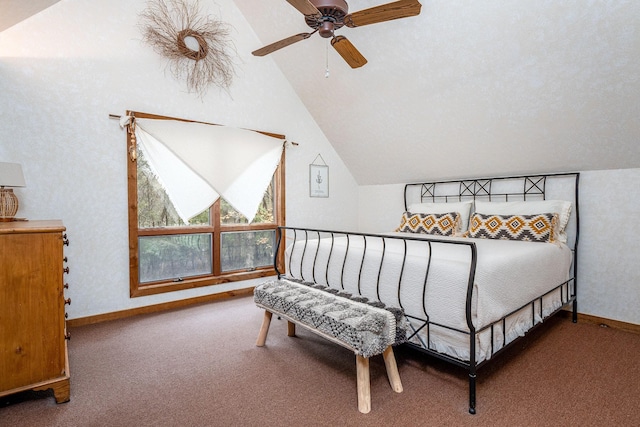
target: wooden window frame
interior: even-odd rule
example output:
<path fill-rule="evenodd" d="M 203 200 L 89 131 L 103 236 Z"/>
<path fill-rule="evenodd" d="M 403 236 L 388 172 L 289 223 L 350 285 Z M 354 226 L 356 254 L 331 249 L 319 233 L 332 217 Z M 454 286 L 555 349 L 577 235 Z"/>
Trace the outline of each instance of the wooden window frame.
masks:
<path fill-rule="evenodd" d="M 127 131 L 127 150 L 129 244 L 130 297 L 137 297 L 201 287 L 277 275 L 274 266 L 260 267 L 241 271 L 221 272 L 221 234 L 225 232 L 248 231 L 276 230 L 278 226 L 286 226 L 285 195 L 285 150 L 283 150 L 279 165 L 274 175 L 274 223 L 268 224 L 240 224 L 226 225 L 220 224 L 220 198 L 210 208 L 210 225 L 163 228 L 138 228 L 137 165 L 137 159 L 131 154 L 137 151 L 136 139 Z M 171 281 L 160 281 L 147 284 L 139 284 L 139 236 L 173 235 L 199 233 L 212 233 L 213 273 L 210 275 L 185 278 L 177 282 Z M 127 111 L 127 115 L 140 118 L 175 120 L 212 125 L 214 124 L 132 111 Z M 284 247 L 279 247 L 276 259 L 279 270 L 283 272 Z M 263 134 L 285 140 L 285 135 L 257 131 Z"/>

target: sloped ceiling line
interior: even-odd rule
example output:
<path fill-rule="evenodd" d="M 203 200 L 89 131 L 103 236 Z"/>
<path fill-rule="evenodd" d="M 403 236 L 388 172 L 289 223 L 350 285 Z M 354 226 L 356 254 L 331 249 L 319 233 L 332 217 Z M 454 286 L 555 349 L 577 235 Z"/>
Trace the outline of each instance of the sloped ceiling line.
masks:
<path fill-rule="evenodd" d="M 1 32 L 36 14 L 60 1 L 61 0 L 0 0 L 0 32 Z"/>

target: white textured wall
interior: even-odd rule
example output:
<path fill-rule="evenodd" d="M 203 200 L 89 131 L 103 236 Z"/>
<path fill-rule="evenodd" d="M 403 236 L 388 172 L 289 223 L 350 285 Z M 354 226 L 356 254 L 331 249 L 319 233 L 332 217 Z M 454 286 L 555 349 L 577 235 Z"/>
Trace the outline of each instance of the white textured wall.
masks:
<path fill-rule="evenodd" d="M 129 293 L 127 215 L 126 138 L 117 121 L 108 118 L 109 113 L 122 114 L 128 109 L 281 133 L 301 145 L 287 149 L 287 220 L 289 225 L 311 225 L 332 228 L 355 228 L 357 224 L 357 184 L 279 70 L 269 58 L 254 58 L 250 53 L 259 41 L 231 0 L 199 2 L 211 8 L 207 12 L 232 25 L 232 36 L 238 53 L 235 80 L 229 91 L 212 88 L 204 99 L 187 93 L 184 83 L 173 78 L 162 58 L 142 43 L 137 24 L 137 13 L 145 7 L 145 0 L 64 0 L 28 20 L 0 33 L 0 159 L 23 164 L 27 188 L 15 189 L 22 205 L 18 215 L 32 219 L 62 219 L 67 227 L 70 245 L 65 251 L 70 261 L 69 289 L 66 294 L 73 299 L 68 313 L 71 319 L 245 287 L 250 283 L 233 283 L 166 294 L 130 299 Z M 330 199 L 312 199 L 308 198 L 308 165 L 320 153 L 330 167 Z"/>
<path fill-rule="evenodd" d="M 613 170 L 581 172 L 579 185 L 580 236 L 578 254 L 578 308 L 581 313 L 640 325 L 640 265 L 639 261 L 640 247 L 633 232 L 640 209 L 640 200 L 637 196 L 640 185 L 640 169 Z M 401 215 L 404 209 L 403 200 L 404 185 L 373 185 L 360 187 L 359 200 L 359 229 L 364 232 L 389 232 L 399 225 Z"/>
<path fill-rule="evenodd" d="M 640 184 L 640 169 L 627 169 L 586 172 L 581 174 L 580 187 L 580 223 L 578 305 L 580 312 L 636 324 L 640 324 L 640 245 L 634 230 L 637 224 L 640 211 L 640 199 L 638 195 Z"/>

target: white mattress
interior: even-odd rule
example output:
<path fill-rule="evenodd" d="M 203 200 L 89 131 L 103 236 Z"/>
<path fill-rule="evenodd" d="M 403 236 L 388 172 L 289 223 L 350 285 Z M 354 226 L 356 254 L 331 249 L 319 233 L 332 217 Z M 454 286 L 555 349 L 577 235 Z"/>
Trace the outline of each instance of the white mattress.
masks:
<path fill-rule="evenodd" d="M 387 233 L 386 236 L 406 236 L 420 240 L 384 239 L 384 261 L 381 266 L 383 239 L 378 237 L 366 237 L 366 255 L 363 260 L 364 239 L 360 236 L 351 236 L 348 240 L 348 256 L 345 263 L 346 237 L 323 238 L 318 251 L 318 239 L 309 240 L 305 246 L 304 241 L 297 241 L 290 259 L 292 244 L 287 248 L 288 276 L 338 288 L 395 306 L 402 306 L 408 315 L 424 318 L 423 299 L 430 321 L 447 327 L 430 326 L 428 343 L 430 348 L 462 360 L 469 360 L 469 336 L 446 328 L 468 331 L 465 305 L 471 258 L 470 245 L 430 242 L 430 236 L 404 233 Z M 438 240 L 476 242 L 477 261 L 472 304 L 472 321 L 477 331 L 551 290 L 569 279 L 572 252 L 566 245 L 515 241 L 455 238 L 437 236 Z M 506 343 L 521 335 L 541 320 L 539 303 L 532 314 L 530 306 L 509 317 L 506 323 Z M 494 327 L 493 348 L 490 328 L 478 335 L 476 345 L 476 363 L 490 358 L 493 352 L 504 346 L 501 323 Z M 563 305 L 558 290 L 543 299 L 543 317 Z M 424 328 L 413 341 L 427 343 L 427 332 Z M 402 260 L 406 245 L 408 255 L 403 267 Z M 416 328 L 420 328 L 420 322 L 411 321 Z M 425 277 L 427 266 L 429 271 L 425 287 Z M 377 289 L 380 270 L 379 299 Z M 300 264 L 304 249 L 304 263 Z M 427 262 L 429 252 L 432 260 Z"/>

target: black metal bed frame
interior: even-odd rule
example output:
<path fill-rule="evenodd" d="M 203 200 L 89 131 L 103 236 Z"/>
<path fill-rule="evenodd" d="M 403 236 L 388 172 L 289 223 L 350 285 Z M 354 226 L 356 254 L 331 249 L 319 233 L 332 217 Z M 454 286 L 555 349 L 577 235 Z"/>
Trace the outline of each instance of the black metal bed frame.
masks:
<path fill-rule="evenodd" d="M 469 413 L 476 414 L 476 390 L 477 370 L 518 341 L 520 337 L 506 343 L 506 321 L 514 314 L 531 307 L 532 325 L 529 331 L 541 325 L 548 318 L 572 304 L 572 321 L 577 323 L 577 250 L 579 234 L 579 210 L 578 206 L 579 172 L 564 173 L 432 182 L 407 184 L 404 190 L 405 211 L 408 207 L 408 192 L 419 188 L 419 202 L 455 202 L 473 200 L 505 201 L 514 200 L 545 200 L 547 179 L 557 177 L 574 177 L 574 188 L 572 214 L 575 218 L 573 241 L 570 246 L 573 253 L 572 277 L 543 295 L 539 296 L 494 322 L 476 331 L 472 316 L 472 302 L 477 256 L 476 244 L 472 241 L 457 241 L 434 238 L 424 239 L 408 236 L 347 232 L 282 226 L 277 228 L 277 254 L 287 231 L 294 233 L 289 258 L 289 276 L 294 279 L 323 284 L 344 289 L 344 274 L 351 240 L 358 239 L 363 242 L 363 246 L 358 275 L 358 294 L 362 296 L 361 279 L 368 243 L 373 239 L 382 243 L 382 256 L 380 260 L 375 286 L 377 299 L 380 300 L 381 273 L 385 264 L 385 252 L 388 240 L 399 240 L 404 242 L 404 254 L 397 283 L 397 304 L 404 309 L 401 295 L 408 243 L 428 245 L 422 304 L 423 316 L 405 315 L 419 324 L 417 328 L 412 325 L 407 344 L 417 350 L 466 369 L 469 376 Z M 434 246 L 439 244 L 452 245 L 461 245 L 469 248 L 469 273 L 467 283 L 465 310 L 468 331 L 430 321 L 426 308 L 426 284 Z M 443 328 L 469 336 L 469 360 L 462 360 L 431 348 L 429 334 L 432 327 Z M 346 246 L 339 283 L 329 283 L 329 270 L 336 237 L 346 237 Z M 489 328 L 491 339 L 491 357 L 476 362 L 476 336 Z M 322 237 L 330 239 L 330 248 L 325 270 L 325 277 L 316 277 L 316 264 L 320 250 L 320 241 Z M 562 305 L 544 317 L 542 298 L 559 291 Z M 522 190 L 492 191 L 496 183 L 507 181 L 521 181 Z M 296 245 L 302 245 L 298 278 L 292 271 L 294 267 L 291 263 Z M 494 351 L 495 327 L 500 325 L 502 333 L 502 347 Z M 303 262 L 313 255 L 311 277 L 304 277 Z M 451 188 L 452 184 L 458 184 L 456 193 L 442 192 L 441 187 Z M 279 279 L 286 274 L 278 269 L 277 256 L 274 263 Z M 418 334 L 423 328 L 426 332 L 426 344 Z M 309 242 L 317 239 L 318 243 L 315 252 Z M 537 313 L 541 319 L 537 324 L 535 318 Z M 410 339 L 418 338 L 419 344 Z M 393 305 L 388 300 L 383 303 Z"/>

